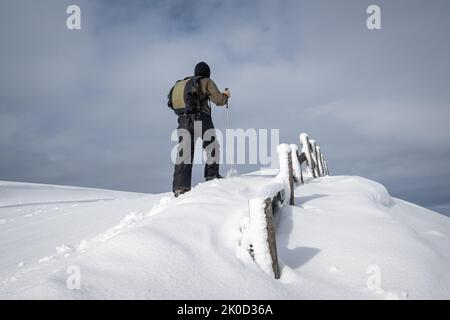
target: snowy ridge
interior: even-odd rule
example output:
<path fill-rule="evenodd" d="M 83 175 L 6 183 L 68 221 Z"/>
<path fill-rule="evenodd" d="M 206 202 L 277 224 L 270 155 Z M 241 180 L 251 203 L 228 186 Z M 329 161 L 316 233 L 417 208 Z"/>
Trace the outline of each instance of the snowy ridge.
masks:
<path fill-rule="evenodd" d="M 51 205 L 56 204 L 92 202 L 134 197 L 141 194 L 135 193 L 97 189 L 91 188 L 85 188 L 65 186 L 49 185 L 30 183 L 10 182 L 0 181 L 0 208 L 28 206 L 33 205 Z"/>
<path fill-rule="evenodd" d="M 248 225 L 249 199 L 261 197 L 281 186 L 272 174 L 256 174 L 202 183 L 191 192 L 176 199 L 168 195 L 118 194 L 102 191 L 96 196 L 112 199 L 106 201 L 36 205 L 0 208 L 0 219 L 13 219 L 0 225 L 1 258 L 0 263 L 0 298 L 95 299 L 115 298 L 120 299 L 319 299 L 393 299 L 450 298 L 450 218 L 391 197 L 382 185 L 359 177 L 325 177 L 313 180 L 306 179 L 306 184 L 295 188 L 296 206 L 284 205 L 277 228 L 277 243 L 281 272 L 281 280 L 275 280 L 255 263 L 246 248 L 242 231 Z M 69 290 L 66 284 L 69 266 L 77 266 L 81 272 L 81 290 Z M 26 213 L 40 210 L 39 214 L 26 218 Z M 1 199 L 12 206 L 18 197 L 12 196 L 15 200 Z M 62 196 L 57 201 L 65 201 L 63 190 L 58 190 Z M 11 196 L 12 192 L 5 186 L 2 190 Z M 27 203 L 25 198 L 19 202 Z"/>

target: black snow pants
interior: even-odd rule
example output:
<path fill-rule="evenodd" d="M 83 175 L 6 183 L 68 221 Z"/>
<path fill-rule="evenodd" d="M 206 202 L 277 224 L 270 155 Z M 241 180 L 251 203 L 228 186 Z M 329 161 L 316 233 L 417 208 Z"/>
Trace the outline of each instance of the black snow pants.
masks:
<path fill-rule="evenodd" d="M 207 159 L 204 170 L 204 177 L 218 177 L 219 171 L 220 147 L 216 137 L 213 121 L 210 114 L 200 113 L 202 114 L 194 114 L 182 115 L 178 117 L 178 145 L 177 156 L 173 179 L 173 191 L 182 188 L 191 189 L 192 166 L 194 157 L 195 142 L 197 138 L 201 138 L 203 142 L 203 149 L 205 149 L 207 155 Z M 190 142 L 185 139 L 191 140 Z M 205 136 L 206 131 L 207 135 Z"/>

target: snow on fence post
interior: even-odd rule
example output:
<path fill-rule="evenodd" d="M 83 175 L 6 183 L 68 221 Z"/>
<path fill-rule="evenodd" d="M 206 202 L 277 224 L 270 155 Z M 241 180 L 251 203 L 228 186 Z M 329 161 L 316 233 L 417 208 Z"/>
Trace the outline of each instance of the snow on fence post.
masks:
<path fill-rule="evenodd" d="M 301 166 L 299 160 L 298 147 L 295 143 L 290 145 L 291 150 L 291 154 L 292 164 L 293 169 L 294 181 L 298 184 L 303 183 L 301 168 Z"/>
<path fill-rule="evenodd" d="M 266 198 L 256 198 L 249 200 L 249 221 L 248 228 L 245 232 L 248 243 L 248 251 L 257 265 L 267 274 L 272 275 L 276 279 L 280 279 L 280 270 L 278 260 L 276 241 L 276 221 L 279 216 L 280 210 L 283 204 L 284 190 L 282 189 L 270 197 Z"/>
<path fill-rule="evenodd" d="M 289 202 L 290 206 L 295 204 L 294 197 L 294 176 L 292 162 L 292 154 L 291 147 L 286 144 L 281 144 L 276 148 L 279 156 L 280 170 L 278 177 L 282 179 L 284 184 L 289 186 L 289 195 L 290 193 Z"/>
<path fill-rule="evenodd" d="M 314 161 L 314 169 L 313 169 L 315 174 L 315 178 L 320 177 L 320 174 L 318 164 L 318 159 L 316 145 L 316 141 L 311 139 L 310 142 L 312 152 L 311 152 L 313 163 Z"/>
<path fill-rule="evenodd" d="M 328 176 L 327 171 L 325 165 L 324 155 L 323 154 L 321 150 L 320 151 L 320 160 L 322 165 L 323 171 L 323 176 Z"/>
<path fill-rule="evenodd" d="M 300 167 L 300 180 L 301 184 L 304 184 L 303 173 L 303 171 L 301 167 L 303 162 L 307 162 L 306 156 L 304 152 L 300 152 L 302 153 L 298 154 L 298 159 Z"/>
<path fill-rule="evenodd" d="M 307 164 L 308 171 L 311 177 L 316 178 L 315 172 L 314 169 L 314 165 L 312 157 L 311 148 L 310 144 L 309 137 L 306 133 L 302 133 L 300 136 L 300 141 L 302 145 L 302 151 L 305 155 Z"/>
<path fill-rule="evenodd" d="M 325 171 L 326 176 L 329 176 L 329 172 L 328 168 L 327 163 L 323 154 L 322 155 L 322 159 Z"/>
<path fill-rule="evenodd" d="M 316 150 L 319 173 L 319 176 L 325 176 L 325 173 L 322 160 L 322 155 L 320 145 L 319 147 L 316 143 Z"/>

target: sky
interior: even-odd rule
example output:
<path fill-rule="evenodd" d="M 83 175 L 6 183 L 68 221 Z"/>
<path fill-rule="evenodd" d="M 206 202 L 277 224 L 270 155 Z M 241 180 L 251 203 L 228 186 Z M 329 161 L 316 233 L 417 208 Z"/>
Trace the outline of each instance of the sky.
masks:
<path fill-rule="evenodd" d="M 170 191 L 173 171 L 170 154 L 174 144 L 170 138 L 177 124 L 176 116 L 166 106 L 166 96 L 175 80 L 191 75 L 196 62 L 205 61 L 211 66 L 213 79 L 220 88 L 231 88 L 230 112 L 232 128 L 280 129 L 280 142 L 298 143 L 299 133 L 306 132 L 322 146 L 332 175 L 358 175 L 384 183 L 391 195 L 431 208 L 450 208 L 450 105 L 450 43 L 447 36 L 450 31 L 450 2 L 443 0 L 424 1 L 406 0 L 223 1 L 66 0 L 1 0 L 0 6 L 0 180 L 58 184 L 154 193 Z M 367 30 L 367 7 L 372 4 L 380 5 L 382 30 Z M 66 8 L 73 3 L 81 7 L 81 30 L 68 30 Z M 217 129 L 226 128 L 226 114 L 223 108 L 213 107 L 213 118 Z M 194 184 L 201 181 L 202 167 L 198 164 L 194 169 Z M 238 169 L 242 174 L 256 168 L 241 165 Z"/>

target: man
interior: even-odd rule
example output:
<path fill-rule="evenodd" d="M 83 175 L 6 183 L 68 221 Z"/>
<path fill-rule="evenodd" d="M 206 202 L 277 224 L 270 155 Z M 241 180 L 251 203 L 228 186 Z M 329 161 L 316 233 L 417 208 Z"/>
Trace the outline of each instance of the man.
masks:
<path fill-rule="evenodd" d="M 231 95 L 228 89 L 221 93 L 215 83 L 210 78 L 211 72 L 209 66 L 204 62 L 199 62 L 195 68 L 195 76 L 200 78 L 199 82 L 200 96 L 200 112 L 195 114 L 187 114 L 178 116 L 178 132 L 179 140 L 177 158 L 173 180 L 173 190 L 175 198 L 176 197 L 191 190 L 192 164 L 194 157 L 195 142 L 197 137 L 194 136 L 194 129 L 201 127 L 201 137 L 203 141 L 203 147 L 207 152 L 207 160 L 204 171 L 204 176 L 206 181 L 223 178 L 219 173 L 219 159 L 220 147 L 216 138 L 213 121 L 211 115 L 211 109 L 209 101 L 211 101 L 218 106 L 225 106 Z M 190 144 L 186 141 L 183 142 L 184 135 L 179 131 L 183 129 L 184 132 L 189 132 Z M 208 131 L 208 140 L 203 138 Z M 186 146 L 190 147 L 187 151 Z"/>

